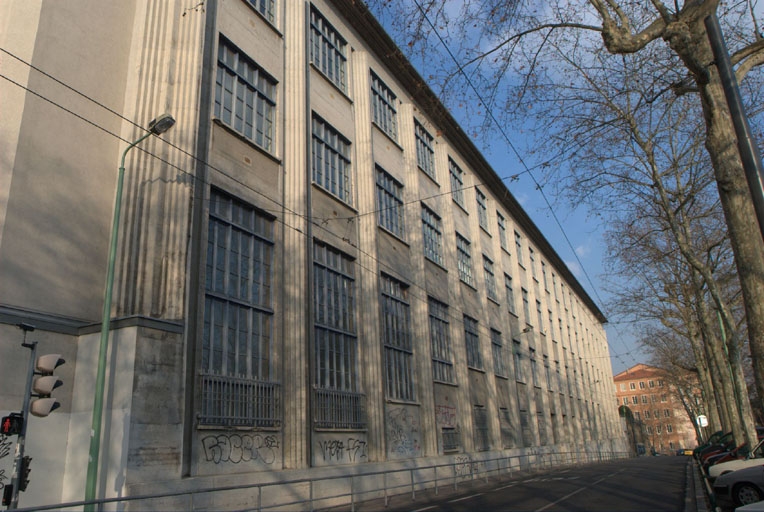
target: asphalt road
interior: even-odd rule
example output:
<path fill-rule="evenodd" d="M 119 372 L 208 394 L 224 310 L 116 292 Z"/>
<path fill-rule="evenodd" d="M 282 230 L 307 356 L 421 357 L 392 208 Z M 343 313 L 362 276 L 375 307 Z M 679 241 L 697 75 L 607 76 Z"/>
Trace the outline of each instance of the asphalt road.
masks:
<path fill-rule="evenodd" d="M 383 511 L 448 512 L 517 511 L 550 512 L 684 512 L 686 488 L 688 457 L 674 456 L 656 457 L 643 457 L 612 462 L 552 470 L 542 474 L 519 476 L 485 484 L 477 483 L 469 488 L 462 487 L 458 493 L 443 488 L 437 496 L 430 492 L 417 494 L 416 500 L 412 502 L 410 494 L 392 497 L 387 508 L 379 501 L 356 504 L 356 512 Z"/>

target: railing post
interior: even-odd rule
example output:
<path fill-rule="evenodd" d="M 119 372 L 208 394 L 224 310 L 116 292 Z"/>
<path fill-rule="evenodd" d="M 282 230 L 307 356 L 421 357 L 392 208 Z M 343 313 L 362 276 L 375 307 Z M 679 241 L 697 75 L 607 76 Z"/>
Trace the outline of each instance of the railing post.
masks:
<path fill-rule="evenodd" d="M 260 486 L 258 486 L 257 510 L 259 512 L 261 511 L 262 507 L 262 487 Z"/>
<path fill-rule="evenodd" d="M 309 491 L 310 507 L 310 511 L 313 512 L 314 508 L 313 507 L 313 501 L 314 493 L 313 480 L 310 480 L 309 485 Z"/>
<path fill-rule="evenodd" d="M 415 493 L 414 472 L 414 469 L 410 469 L 410 477 L 412 496 L 412 501 L 415 501 L 416 498 Z"/>
<path fill-rule="evenodd" d="M 355 504 L 354 483 L 354 477 L 355 476 L 351 475 L 350 484 L 351 490 L 350 488 L 351 494 L 351 512 L 355 512 Z"/>
<path fill-rule="evenodd" d="M 383 473 L 383 477 L 384 497 L 385 507 L 388 507 L 389 503 L 387 483 L 387 480 L 388 472 L 384 472 L 386 473 Z"/>
<path fill-rule="evenodd" d="M 435 495 L 437 496 L 439 492 L 438 481 L 438 468 L 437 464 L 434 468 L 435 474 Z"/>
<path fill-rule="evenodd" d="M 458 474 L 456 466 L 456 464 L 455 462 L 453 466 L 454 480 L 454 490 L 456 491 L 458 487 Z"/>

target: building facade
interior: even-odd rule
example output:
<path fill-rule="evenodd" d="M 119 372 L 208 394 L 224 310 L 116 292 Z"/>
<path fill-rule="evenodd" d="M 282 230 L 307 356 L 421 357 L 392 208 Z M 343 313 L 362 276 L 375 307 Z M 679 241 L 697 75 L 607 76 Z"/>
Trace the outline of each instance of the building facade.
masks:
<path fill-rule="evenodd" d="M 686 410 L 670 384 L 670 380 L 661 369 L 643 364 L 638 364 L 614 376 L 617 408 L 628 408 L 633 422 L 634 432 L 632 442 L 642 446 L 645 453 L 673 454 L 679 448 L 694 448 L 697 443 L 695 430 Z"/>
<path fill-rule="evenodd" d="M 31 324 L 41 350 L 63 354 L 61 408 L 46 418 L 30 420 L 26 451 L 38 464 L 21 506 L 80 500 L 84 490 L 108 243 L 118 161 L 127 144 L 143 135 L 147 120 L 169 111 L 178 122 L 168 133 L 147 139 L 127 156 L 113 300 L 98 497 L 124 496 L 211 486 L 223 475 L 233 482 L 269 481 L 332 467 L 348 471 L 521 453 L 622 451 L 627 448 L 613 403 L 605 317 L 473 144 L 365 7 L 353 0 L 244 0 L 105 3 L 93 0 L 50 3 L 11 1 L 0 6 L 1 44 L 0 131 L 0 338 L 0 413 L 19 410 L 28 356 L 17 323 Z M 202 507 L 223 508 L 229 499 L 221 494 Z"/>

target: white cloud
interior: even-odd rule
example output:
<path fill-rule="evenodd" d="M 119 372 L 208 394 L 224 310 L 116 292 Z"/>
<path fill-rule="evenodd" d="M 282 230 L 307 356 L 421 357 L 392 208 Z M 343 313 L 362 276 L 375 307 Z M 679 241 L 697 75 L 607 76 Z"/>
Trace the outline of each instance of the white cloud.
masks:
<path fill-rule="evenodd" d="M 576 262 L 574 261 L 566 260 L 565 263 L 566 265 L 570 270 L 576 277 L 576 278 L 580 279 L 583 275 L 580 265 Z"/>
<path fill-rule="evenodd" d="M 584 258 L 588 256 L 590 254 L 591 250 L 590 246 L 586 245 L 578 245 L 580 246 L 576 247 L 575 252 L 580 258 Z"/>

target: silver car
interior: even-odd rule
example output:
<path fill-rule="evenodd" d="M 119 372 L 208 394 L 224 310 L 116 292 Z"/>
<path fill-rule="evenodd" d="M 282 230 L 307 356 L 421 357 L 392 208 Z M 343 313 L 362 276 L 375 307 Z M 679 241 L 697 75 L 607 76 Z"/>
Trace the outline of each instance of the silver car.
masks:
<path fill-rule="evenodd" d="M 753 503 L 764 500 L 764 465 L 760 465 L 739 470 L 719 476 L 714 482 L 713 487 L 717 502 L 719 505 L 732 503 L 736 507 Z"/>
<path fill-rule="evenodd" d="M 720 475 L 753 466 L 764 465 L 764 440 L 761 440 L 745 459 L 733 460 L 712 465 L 708 469 L 708 477 L 710 481 L 715 480 Z"/>

